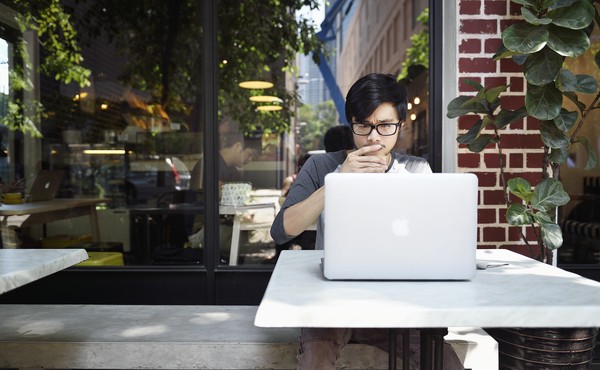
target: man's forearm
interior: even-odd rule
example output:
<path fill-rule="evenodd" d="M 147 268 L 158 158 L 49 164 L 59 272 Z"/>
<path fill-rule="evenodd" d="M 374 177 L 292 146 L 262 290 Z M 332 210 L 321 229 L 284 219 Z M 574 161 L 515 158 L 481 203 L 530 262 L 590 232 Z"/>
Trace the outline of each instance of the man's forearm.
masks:
<path fill-rule="evenodd" d="M 304 200 L 286 209 L 283 218 L 283 225 L 286 234 L 290 236 L 297 236 L 314 223 L 322 212 L 324 207 L 324 187 L 321 187 Z"/>

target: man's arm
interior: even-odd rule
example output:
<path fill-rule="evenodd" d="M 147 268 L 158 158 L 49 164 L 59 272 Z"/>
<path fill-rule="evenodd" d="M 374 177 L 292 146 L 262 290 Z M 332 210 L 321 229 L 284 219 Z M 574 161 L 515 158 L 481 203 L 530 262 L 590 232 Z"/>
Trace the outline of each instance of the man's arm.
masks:
<path fill-rule="evenodd" d="M 283 227 L 286 235 L 293 236 L 297 236 L 314 223 L 322 212 L 324 207 L 324 185 L 313 192 L 305 199 L 287 208 L 283 215 Z M 382 148 L 379 144 L 366 147 L 364 147 L 349 153 L 339 172 L 385 172 L 387 165 L 384 158 L 364 155 Z"/>
<path fill-rule="evenodd" d="M 323 210 L 324 206 L 324 185 L 314 192 L 307 198 L 300 202 L 286 209 L 283 215 L 283 226 L 286 234 L 289 235 L 296 236 L 304 231 L 315 222 Z"/>

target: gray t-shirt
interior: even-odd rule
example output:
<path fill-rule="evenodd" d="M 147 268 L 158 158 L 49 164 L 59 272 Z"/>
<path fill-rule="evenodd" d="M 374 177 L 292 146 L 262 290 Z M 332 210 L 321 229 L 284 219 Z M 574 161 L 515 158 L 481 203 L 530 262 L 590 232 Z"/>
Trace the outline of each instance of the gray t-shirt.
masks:
<path fill-rule="evenodd" d="M 333 172 L 337 172 L 346 158 L 346 151 L 342 151 L 313 155 L 309 158 L 302 168 L 294 182 L 280 211 L 277 215 L 270 230 L 271 235 L 275 242 L 280 245 L 292 239 L 294 236 L 286 235 L 283 225 L 283 215 L 287 208 L 306 199 L 314 192 L 324 185 L 324 179 L 327 174 Z M 386 173 L 432 173 L 431 169 L 427 161 L 422 158 L 400 154 L 392 152 L 393 159 Z M 323 249 L 323 232 L 324 226 L 322 216 L 319 216 L 317 223 L 316 249 Z"/>

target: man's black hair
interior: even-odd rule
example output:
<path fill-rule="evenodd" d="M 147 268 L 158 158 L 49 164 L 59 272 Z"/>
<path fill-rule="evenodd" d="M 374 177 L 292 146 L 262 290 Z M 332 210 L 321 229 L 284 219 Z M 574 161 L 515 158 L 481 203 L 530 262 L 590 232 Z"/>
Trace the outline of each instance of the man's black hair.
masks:
<path fill-rule="evenodd" d="M 346 97 L 345 111 L 346 117 L 349 123 L 356 121 L 363 121 L 369 117 L 382 103 L 392 103 L 395 107 L 400 122 L 404 122 L 407 114 L 407 93 L 405 87 L 397 81 L 395 76 L 390 74 L 372 73 L 362 77 L 353 84 Z"/>

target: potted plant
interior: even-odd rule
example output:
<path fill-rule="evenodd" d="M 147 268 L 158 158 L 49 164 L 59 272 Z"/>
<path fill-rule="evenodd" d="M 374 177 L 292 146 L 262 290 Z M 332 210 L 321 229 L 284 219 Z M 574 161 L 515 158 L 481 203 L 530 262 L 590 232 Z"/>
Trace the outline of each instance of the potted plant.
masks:
<path fill-rule="evenodd" d="M 539 250 L 536 254 L 541 261 L 550 262 L 553 251 L 561 246 L 563 241 L 561 228 L 557 222 L 557 207 L 565 205 L 570 199 L 558 179 L 560 165 L 566 161 L 572 145 L 581 145 L 587 154 L 587 168 L 596 167 L 597 158 L 586 137 L 578 135 L 592 110 L 599 108 L 600 94 L 595 78 L 589 75 L 575 74 L 565 67 L 565 63 L 584 54 L 590 47 L 590 35 L 600 18 L 592 0 L 511 0 L 520 5 L 522 18 L 502 31 L 502 44 L 493 59 L 510 58 L 522 67 L 527 89 L 523 106 L 513 110 L 502 108 L 501 95 L 508 90 L 508 86 L 485 86 L 473 81 L 466 82 L 476 90 L 476 95 L 457 97 L 449 103 L 447 117 L 455 118 L 474 114 L 478 116 L 467 132 L 459 135 L 457 141 L 473 152 L 480 152 L 487 148 L 494 148 L 498 155 L 501 183 L 505 194 L 507 223 L 520 228 L 527 227 L 530 232 L 521 232 L 522 239 L 533 253 L 533 247 L 527 236 L 533 236 Z M 592 359 L 596 329 L 555 330 L 557 329 L 541 329 L 489 330 L 500 343 L 501 362 L 512 368 L 520 368 L 532 364 L 579 364 L 585 367 Z M 504 132 L 523 119 L 537 120 L 544 153 L 541 165 L 540 183 L 532 184 L 524 178 L 507 176 L 503 162 L 502 137 Z M 583 349 L 564 348 L 564 344 L 573 340 L 584 345 Z M 527 343 L 540 343 L 547 339 L 556 343 L 525 349 Z M 594 97 L 588 105 L 577 94 L 589 94 Z M 596 65 L 600 67 L 600 52 L 594 56 Z M 564 354 L 560 359 L 547 353 Z M 573 356 L 576 351 L 581 356 Z"/>

